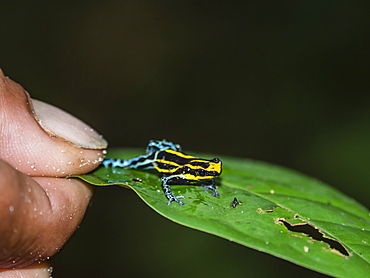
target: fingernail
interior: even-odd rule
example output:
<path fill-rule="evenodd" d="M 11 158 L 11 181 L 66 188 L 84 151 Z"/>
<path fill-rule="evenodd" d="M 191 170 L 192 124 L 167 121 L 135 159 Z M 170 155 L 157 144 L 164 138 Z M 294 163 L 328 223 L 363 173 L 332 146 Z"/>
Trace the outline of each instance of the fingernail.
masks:
<path fill-rule="evenodd" d="M 44 130 L 52 136 L 65 141 L 79 148 L 94 149 L 103 149 L 107 148 L 107 141 L 92 128 L 82 121 L 68 113 L 56 107 L 41 101 L 33 99 L 31 99 L 31 102 L 35 119 Z"/>

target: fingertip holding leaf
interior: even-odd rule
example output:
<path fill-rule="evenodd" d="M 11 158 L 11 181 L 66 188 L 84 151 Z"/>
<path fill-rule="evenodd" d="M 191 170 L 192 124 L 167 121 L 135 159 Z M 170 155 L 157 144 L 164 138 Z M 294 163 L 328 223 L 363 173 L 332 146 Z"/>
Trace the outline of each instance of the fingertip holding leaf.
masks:
<path fill-rule="evenodd" d="M 5 76 L 0 69 L 0 115 L 1 129 L 0 152 L 0 159 L 5 160 L 13 167 L 30 176 L 41 176 L 64 177 L 73 174 L 86 173 L 96 168 L 104 158 L 103 150 L 107 147 L 107 142 L 95 131 L 90 127 L 75 117 L 53 106 L 37 100 L 32 100 L 23 87 Z"/>
<path fill-rule="evenodd" d="M 162 190 L 159 176 L 148 172 L 132 170 L 100 167 L 94 172 L 79 177 L 86 181 L 98 186 L 117 185 L 133 189 L 149 206 L 162 215 L 179 224 L 213 234 L 249 247 L 268 253 L 322 273 L 338 277 L 365 277 L 370 271 L 370 221 L 369 212 L 365 207 L 331 187 L 310 177 L 285 168 L 260 162 L 223 157 L 223 171 L 218 189 L 221 197 L 214 198 L 200 186 L 174 186 L 173 191 L 187 198 L 184 206 L 168 205 Z M 138 155 L 141 151 L 127 149 L 110 151 L 108 156 L 118 158 L 129 158 Z M 305 230 L 296 230 L 298 226 L 308 228 Z M 333 246 L 333 241 L 343 247 Z M 319 233 L 321 237 L 314 236 L 315 231 Z"/>

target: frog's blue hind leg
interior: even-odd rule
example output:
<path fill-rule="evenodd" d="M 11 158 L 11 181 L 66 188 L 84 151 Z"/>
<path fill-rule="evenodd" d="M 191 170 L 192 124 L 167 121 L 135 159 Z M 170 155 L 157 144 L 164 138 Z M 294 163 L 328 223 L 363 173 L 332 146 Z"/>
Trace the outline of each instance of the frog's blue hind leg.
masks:
<path fill-rule="evenodd" d="M 207 192 L 210 188 L 212 191 L 212 195 L 213 197 L 217 197 L 220 196 L 216 189 L 216 185 L 214 179 L 212 179 L 210 184 L 206 185 L 201 185 L 206 188 L 206 190 Z"/>
<path fill-rule="evenodd" d="M 126 167 L 130 164 L 128 160 L 116 159 L 111 158 L 107 158 L 101 163 L 106 167 L 110 167 L 110 166 L 114 168 L 117 167 Z"/>
<path fill-rule="evenodd" d="M 178 203 L 180 204 L 178 205 L 184 205 L 184 203 L 178 199 L 182 198 L 186 198 L 183 196 L 175 196 L 171 191 L 170 186 L 167 181 L 171 179 L 171 177 L 163 177 L 161 178 L 162 184 L 162 188 L 164 193 L 168 200 L 169 200 L 167 204 L 170 205 L 174 201 Z"/>
<path fill-rule="evenodd" d="M 147 146 L 147 148 L 146 150 L 148 154 L 164 150 L 169 149 L 180 152 L 182 151 L 181 145 L 177 144 L 164 140 L 151 140 Z"/>

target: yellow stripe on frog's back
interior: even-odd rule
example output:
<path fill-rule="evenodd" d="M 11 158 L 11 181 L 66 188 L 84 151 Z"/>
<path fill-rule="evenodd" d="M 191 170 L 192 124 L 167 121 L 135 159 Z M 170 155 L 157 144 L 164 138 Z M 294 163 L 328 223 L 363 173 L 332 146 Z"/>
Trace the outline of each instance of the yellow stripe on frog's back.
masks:
<path fill-rule="evenodd" d="M 169 149 L 165 150 L 165 151 L 171 154 L 176 155 L 183 158 L 188 159 L 192 159 L 190 160 L 197 159 L 199 158 L 189 155 L 185 154 L 181 152 L 176 151 Z"/>

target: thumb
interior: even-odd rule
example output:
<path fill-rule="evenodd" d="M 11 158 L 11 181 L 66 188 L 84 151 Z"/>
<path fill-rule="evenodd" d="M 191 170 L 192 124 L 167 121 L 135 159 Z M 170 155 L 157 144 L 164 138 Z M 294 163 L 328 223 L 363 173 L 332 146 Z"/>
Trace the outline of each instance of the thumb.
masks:
<path fill-rule="evenodd" d="M 99 165 L 104 155 L 102 149 L 107 148 L 107 142 L 93 129 L 78 119 L 58 108 L 40 101 L 30 99 L 28 93 L 18 84 L 4 76 L 3 72 L 0 69 L 0 159 L 3 159 L 15 168 L 22 172 L 32 176 L 43 176 L 62 177 L 74 174 L 81 174 L 91 171 Z"/>

